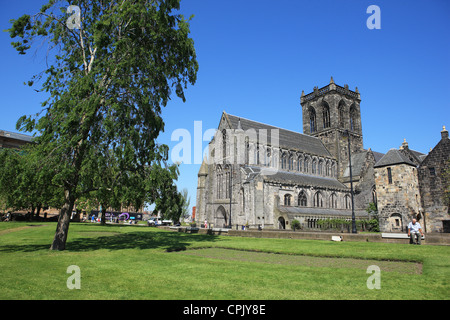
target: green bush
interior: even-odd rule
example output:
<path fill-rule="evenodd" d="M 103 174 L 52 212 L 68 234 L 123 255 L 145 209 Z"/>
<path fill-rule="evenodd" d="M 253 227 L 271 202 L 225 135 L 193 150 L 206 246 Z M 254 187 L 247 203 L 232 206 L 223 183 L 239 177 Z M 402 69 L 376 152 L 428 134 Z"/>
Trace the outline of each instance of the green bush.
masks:
<path fill-rule="evenodd" d="M 300 229 L 301 227 L 301 225 L 299 221 L 295 219 L 293 220 L 292 220 L 291 224 L 291 228 L 295 231 L 296 229 Z"/>

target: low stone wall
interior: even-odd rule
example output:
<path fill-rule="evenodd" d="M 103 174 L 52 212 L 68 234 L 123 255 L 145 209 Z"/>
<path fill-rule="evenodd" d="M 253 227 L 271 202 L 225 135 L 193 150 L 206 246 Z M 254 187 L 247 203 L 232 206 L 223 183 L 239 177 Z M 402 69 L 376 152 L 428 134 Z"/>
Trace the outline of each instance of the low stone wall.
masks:
<path fill-rule="evenodd" d="M 342 237 L 342 241 L 369 242 L 377 242 L 392 243 L 409 244 L 409 239 L 385 238 L 382 237 L 381 233 L 363 233 L 351 234 L 353 233 L 325 232 L 290 231 L 282 230 L 245 230 L 247 231 L 228 229 L 211 229 L 199 228 L 196 233 L 203 234 L 237 236 L 242 237 L 265 238 L 288 239 L 322 240 L 331 240 L 333 236 L 338 236 Z M 425 238 L 421 243 L 425 245 L 450 245 L 450 233 L 431 233 L 429 234 L 425 234 Z M 186 227 L 172 227 L 164 226 L 159 228 L 179 232 L 186 232 Z"/>
<path fill-rule="evenodd" d="M 409 239 L 382 238 L 381 233 L 359 233 L 355 234 L 349 233 L 337 233 L 325 232 L 281 231 L 266 231 L 250 230 L 246 231 L 234 230 L 229 230 L 227 235 L 234 236 L 262 238 L 294 239 L 319 240 L 331 240 L 332 236 L 338 236 L 342 237 L 342 241 L 373 242 L 398 243 L 409 244 Z M 450 245 L 450 234 L 425 234 L 425 239 L 422 240 L 422 244 L 435 245 Z"/>

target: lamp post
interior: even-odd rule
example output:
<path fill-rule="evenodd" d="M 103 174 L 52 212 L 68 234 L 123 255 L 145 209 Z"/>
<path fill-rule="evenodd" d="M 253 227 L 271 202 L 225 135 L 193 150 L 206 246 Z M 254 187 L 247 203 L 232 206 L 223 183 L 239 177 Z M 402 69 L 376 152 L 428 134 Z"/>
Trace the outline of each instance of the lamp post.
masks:
<path fill-rule="evenodd" d="M 349 162 L 350 176 L 351 196 L 352 217 L 352 233 L 357 233 L 356 226 L 355 216 L 354 207 L 354 199 L 353 184 L 352 173 L 351 156 L 351 152 L 350 145 L 351 147 L 350 140 L 350 135 L 349 130 L 346 130 L 345 133 L 348 139 L 348 154 Z"/>
<path fill-rule="evenodd" d="M 229 226 L 230 230 L 232 228 L 232 224 L 231 220 L 232 216 L 232 185 L 233 179 L 232 181 L 233 170 L 233 166 L 231 162 L 230 167 L 230 174 L 229 189 L 230 205 L 230 209 Z"/>

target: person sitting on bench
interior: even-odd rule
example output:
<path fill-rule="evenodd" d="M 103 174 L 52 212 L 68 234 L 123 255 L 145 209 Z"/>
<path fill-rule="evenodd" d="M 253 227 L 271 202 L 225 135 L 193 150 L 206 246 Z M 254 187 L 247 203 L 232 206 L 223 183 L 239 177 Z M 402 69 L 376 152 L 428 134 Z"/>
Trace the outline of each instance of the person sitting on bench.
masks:
<path fill-rule="evenodd" d="M 421 239 L 423 235 L 423 232 L 420 223 L 416 221 L 413 217 L 412 222 L 411 221 L 408 225 L 408 235 L 410 238 L 412 244 L 416 244 L 420 245 L 421 243 Z"/>

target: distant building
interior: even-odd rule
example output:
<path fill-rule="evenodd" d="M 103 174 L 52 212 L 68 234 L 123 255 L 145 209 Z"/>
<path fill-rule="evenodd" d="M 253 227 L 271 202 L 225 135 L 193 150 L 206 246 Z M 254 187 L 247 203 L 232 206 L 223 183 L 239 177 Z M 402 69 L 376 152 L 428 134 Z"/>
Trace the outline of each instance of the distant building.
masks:
<path fill-rule="evenodd" d="M 28 135 L 17 133 L 15 133 L 3 130 L 0 130 L 0 149 L 5 148 L 18 149 L 24 145 L 25 145 L 32 142 L 33 137 Z"/>

